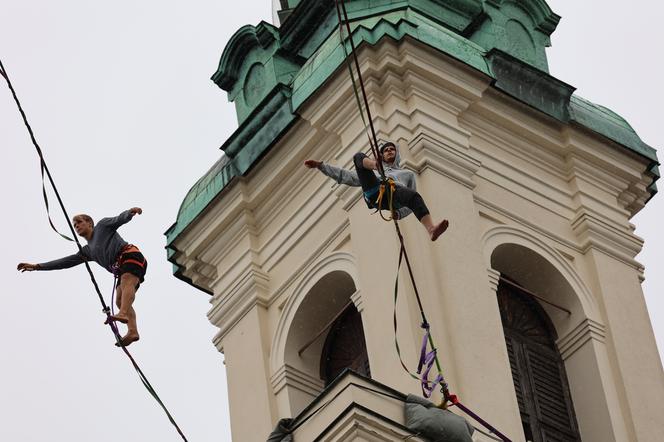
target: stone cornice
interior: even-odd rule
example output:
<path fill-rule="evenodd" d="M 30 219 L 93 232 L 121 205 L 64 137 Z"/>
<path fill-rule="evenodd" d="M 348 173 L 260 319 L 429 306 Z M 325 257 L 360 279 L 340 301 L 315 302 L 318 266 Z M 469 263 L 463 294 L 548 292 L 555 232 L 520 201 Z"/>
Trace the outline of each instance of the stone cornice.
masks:
<path fill-rule="evenodd" d="M 616 227 L 608 222 L 606 218 L 585 208 L 581 208 L 571 221 L 571 225 L 579 240 L 581 250 L 584 254 L 590 249 L 597 249 L 630 266 L 639 271 L 643 271 L 643 266 L 633 258 L 641 251 L 643 244 L 643 240 L 631 232 Z"/>
<path fill-rule="evenodd" d="M 235 186 L 234 198 L 229 197 L 228 206 L 215 206 L 202 220 L 196 227 L 178 240 L 177 246 L 183 248 L 172 255 L 171 259 L 177 262 L 182 276 L 190 279 L 191 284 L 211 294 L 219 282 L 216 276 L 210 280 L 213 274 L 218 276 L 217 267 L 229 251 L 240 243 L 245 245 L 245 254 L 256 254 L 255 247 L 251 245 L 254 241 L 255 232 L 254 221 L 246 206 L 245 195 L 239 190 L 244 186 Z M 205 285 L 197 285 L 199 278 Z M 226 268 L 223 274 L 227 275 L 230 269 Z M 236 265 L 242 261 L 238 258 Z M 207 268 L 205 272 L 200 271 Z"/>
<path fill-rule="evenodd" d="M 641 209 L 652 195 L 649 186 L 653 176 L 642 170 L 643 163 L 640 158 L 626 158 L 618 150 L 609 149 L 604 145 L 599 145 L 591 143 L 583 144 L 581 140 L 576 139 L 570 140 L 569 147 L 570 151 L 567 155 L 568 180 L 572 183 L 585 198 L 593 198 L 592 192 L 584 192 L 585 189 L 595 188 L 596 192 L 610 193 L 610 197 L 605 201 L 597 200 L 595 201 L 613 212 L 619 209 L 614 203 L 616 199 L 620 204 L 620 213 L 618 217 L 631 217 Z"/>
<path fill-rule="evenodd" d="M 191 258 L 187 260 L 187 267 L 183 267 L 182 276 L 188 279 L 190 284 L 206 292 L 211 294 L 213 289 L 212 287 L 218 276 L 217 268 L 197 258 Z"/>

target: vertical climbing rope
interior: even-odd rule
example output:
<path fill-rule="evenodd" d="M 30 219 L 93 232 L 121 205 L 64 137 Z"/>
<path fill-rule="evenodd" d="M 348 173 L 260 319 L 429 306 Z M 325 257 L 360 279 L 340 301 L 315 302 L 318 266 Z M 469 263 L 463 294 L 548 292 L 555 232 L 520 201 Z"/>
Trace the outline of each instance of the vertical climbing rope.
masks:
<path fill-rule="evenodd" d="M 351 46 L 351 51 L 358 77 L 358 79 L 361 89 L 371 133 L 373 139 L 372 152 L 376 160 L 378 170 L 382 178 L 385 179 L 385 175 L 382 163 L 379 158 L 378 145 L 379 145 L 378 140 L 374 126 L 369 104 L 363 80 L 362 79 L 358 57 L 357 57 L 355 45 L 352 38 L 352 33 L 348 18 L 344 0 L 335 0 L 338 18 L 342 23 L 340 8 L 343 13 L 344 21 L 347 31 L 349 42 Z M 362 115 L 362 109 L 360 105 L 360 112 Z M 345 47 L 342 43 L 342 46 L 345 52 Z M 354 81 L 353 86 L 355 87 Z"/>
<path fill-rule="evenodd" d="M 429 331 L 429 327 L 406 249 L 403 237 L 397 219 L 392 218 L 400 244 L 399 267 L 403 256 L 406 263 L 409 275 L 416 297 L 422 320 L 422 327 L 426 329 L 426 337 L 432 350 L 427 356 L 424 344 L 422 350 L 428 358 L 429 369 L 432 358 L 439 373 L 434 381 L 440 384 L 443 397 L 442 408 L 446 408 L 446 404 L 449 402 L 458 407 L 505 442 L 512 441 L 460 402 L 457 396 L 450 393 L 449 388 L 442 374 L 442 369 L 437 354 L 433 339 Z M 345 5 L 345 0 L 335 0 L 336 9 L 339 21 L 342 22 L 342 12 L 345 24 L 360 87 L 373 139 L 372 150 L 383 181 L 386 179 L 378 149 L 378 141 L 373 123 L 368 100 L 353 39 L 347 12 Z M 357 98 L 358 92 L 350 69 L 354 92 Z M 427 385 L 422 376 L 422 387 L 433 389 L 433 385 Z M 405 370 L 412 375 L 403 362 L 399 353 L 400 362 Z M 395 302 L 398 283 L 398 270 L 395 285 Z M 358 105 L 361 116 L 363 111 L 358 99 Z M 343 40 L 342 39 L 342 46 L 348 58 Z M 395 334 L 395 342 L 397 346 L 397 350 L 400 354 L 398 345 Z M 396 311 L 395 313 L 395 332 L 396 330 Z M 424 362 L 421 356 L 420 365 Z"/>
<path fill-rule="evenodd" d="M 375 157 L 375 152 L 378 151 L 378 146 L 374 146 L 374 141 L 369 130 L 368 124 L 365 118 L 360 98 L 357 92 L 358 87 L 355 80 L 355 76 L 353 72 L 353 62 L 346 48 L 346 46 L 343 29 L 343 21 L 341 15 L 340 8 L 336 8 L 338 19 L 340 44 L 344 52 L 344 56 L 351 80 L 355 99 L 358 108 L 365 132 L 367 136 L 372 152 Z"/>
<path fill-rule="evenodd" d="M 0 74 L 5 80 L 9 88 L 31 138 L 32 143 L 36 150 L 39 157 L 42 176 L 42 184 L 43 194 L 48 215 L 51 226 L 59 235 L 68 240 L 76 243 L 80 253 L 83 247 L 77 237 L 71 221 L 44 157 L 41 149 L 37 142 L 34 134 L 4 66 L 0 59 Z M 106 314 L 106 321 L 113 333 L 116 340 L 116 344 L 121 348 L 132 364 L 145 388 L 165 412 L 169 420 L 183 440 L 187 442 L 187 439 L 164 404 L 131 354 L 123 344 L 117 326 L 111 317 L 110 309 L 105 302 L 93 273 L 88 262 L 84 261 L 85 266 L 98 297 L 101 304 L 103 313 Z M 45 173 L 54 192 L 71 232 L 73 239 L 59 232 L 54 226 L 50 216 L 48 200 L 44 180 L 44 173 Z M 115 280 L 113 288 L 115 291 Z"/>

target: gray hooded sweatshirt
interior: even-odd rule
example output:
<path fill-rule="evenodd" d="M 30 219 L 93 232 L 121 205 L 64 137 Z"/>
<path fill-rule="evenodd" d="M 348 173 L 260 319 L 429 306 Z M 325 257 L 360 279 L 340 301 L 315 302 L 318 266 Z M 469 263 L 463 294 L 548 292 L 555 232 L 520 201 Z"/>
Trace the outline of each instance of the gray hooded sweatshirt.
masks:
<path fill-rule="evenodd" d="M 395 146 L 397 150 L 394 163 L 389 163 L 383 162 L 383 167 L 386 177 L 394 179 L 396 185 L 402 187 L 406 187 L 416 192 L 416 176 L 414 172 L 400 167 L 400 153 L 398 147 Z M 318 168 L 322 173 L 335 180 L 337 183 L 352 186 L 360 187 L 361 183 L 355 171 L 351 171 L 324 163 Z M 407 207 L 402 207 L 396 210 L 401 220 L 413 212 Z M 380 181 L 380 175 L 378 171 L 373 172 Z"/>

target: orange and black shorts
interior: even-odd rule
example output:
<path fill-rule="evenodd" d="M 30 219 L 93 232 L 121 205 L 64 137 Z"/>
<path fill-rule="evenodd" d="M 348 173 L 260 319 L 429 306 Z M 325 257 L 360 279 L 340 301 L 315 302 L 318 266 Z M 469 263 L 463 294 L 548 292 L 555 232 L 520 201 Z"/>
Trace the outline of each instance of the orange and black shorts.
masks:
<path fill-rule="evenodd" d="M 121 252 L 117 260 L 118 270 L 118 285 L 121 277 L 124 273 L 129 273 L 139 278 L 139 286 L 144 280 L 147 268 L 147 262 L 145 258 L 138 248 L 132 245 L 127 245 Z"/>

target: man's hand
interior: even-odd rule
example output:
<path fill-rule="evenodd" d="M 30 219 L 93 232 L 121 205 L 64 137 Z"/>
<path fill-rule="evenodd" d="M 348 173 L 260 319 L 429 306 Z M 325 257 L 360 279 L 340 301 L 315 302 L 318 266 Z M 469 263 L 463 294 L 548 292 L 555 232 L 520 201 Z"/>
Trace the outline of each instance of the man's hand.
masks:
<path fill-rule="evenodd" d="M 32 271 L 34 271 L 39 269 L 39 265 L 37 264 L 23 263 L 19 263 L 17 267 L 17 270 L 21 272 Z"/>
<path fill-rule="evenodd" d="M 313 160 L 309 159 L 309 160 L 304 161 L 304 165 L 308 168 L 312 169 L 315 168 L 319 168 L 322 164 L 322 162 L 320 161 Z"/>
<path fill-rule="evenodd" d="M 137 214 L 142 214 L 142 209 L 138 207 L 134 207 L 130 209 L 130 212 L 132 216 L 133 216 Z"/>

